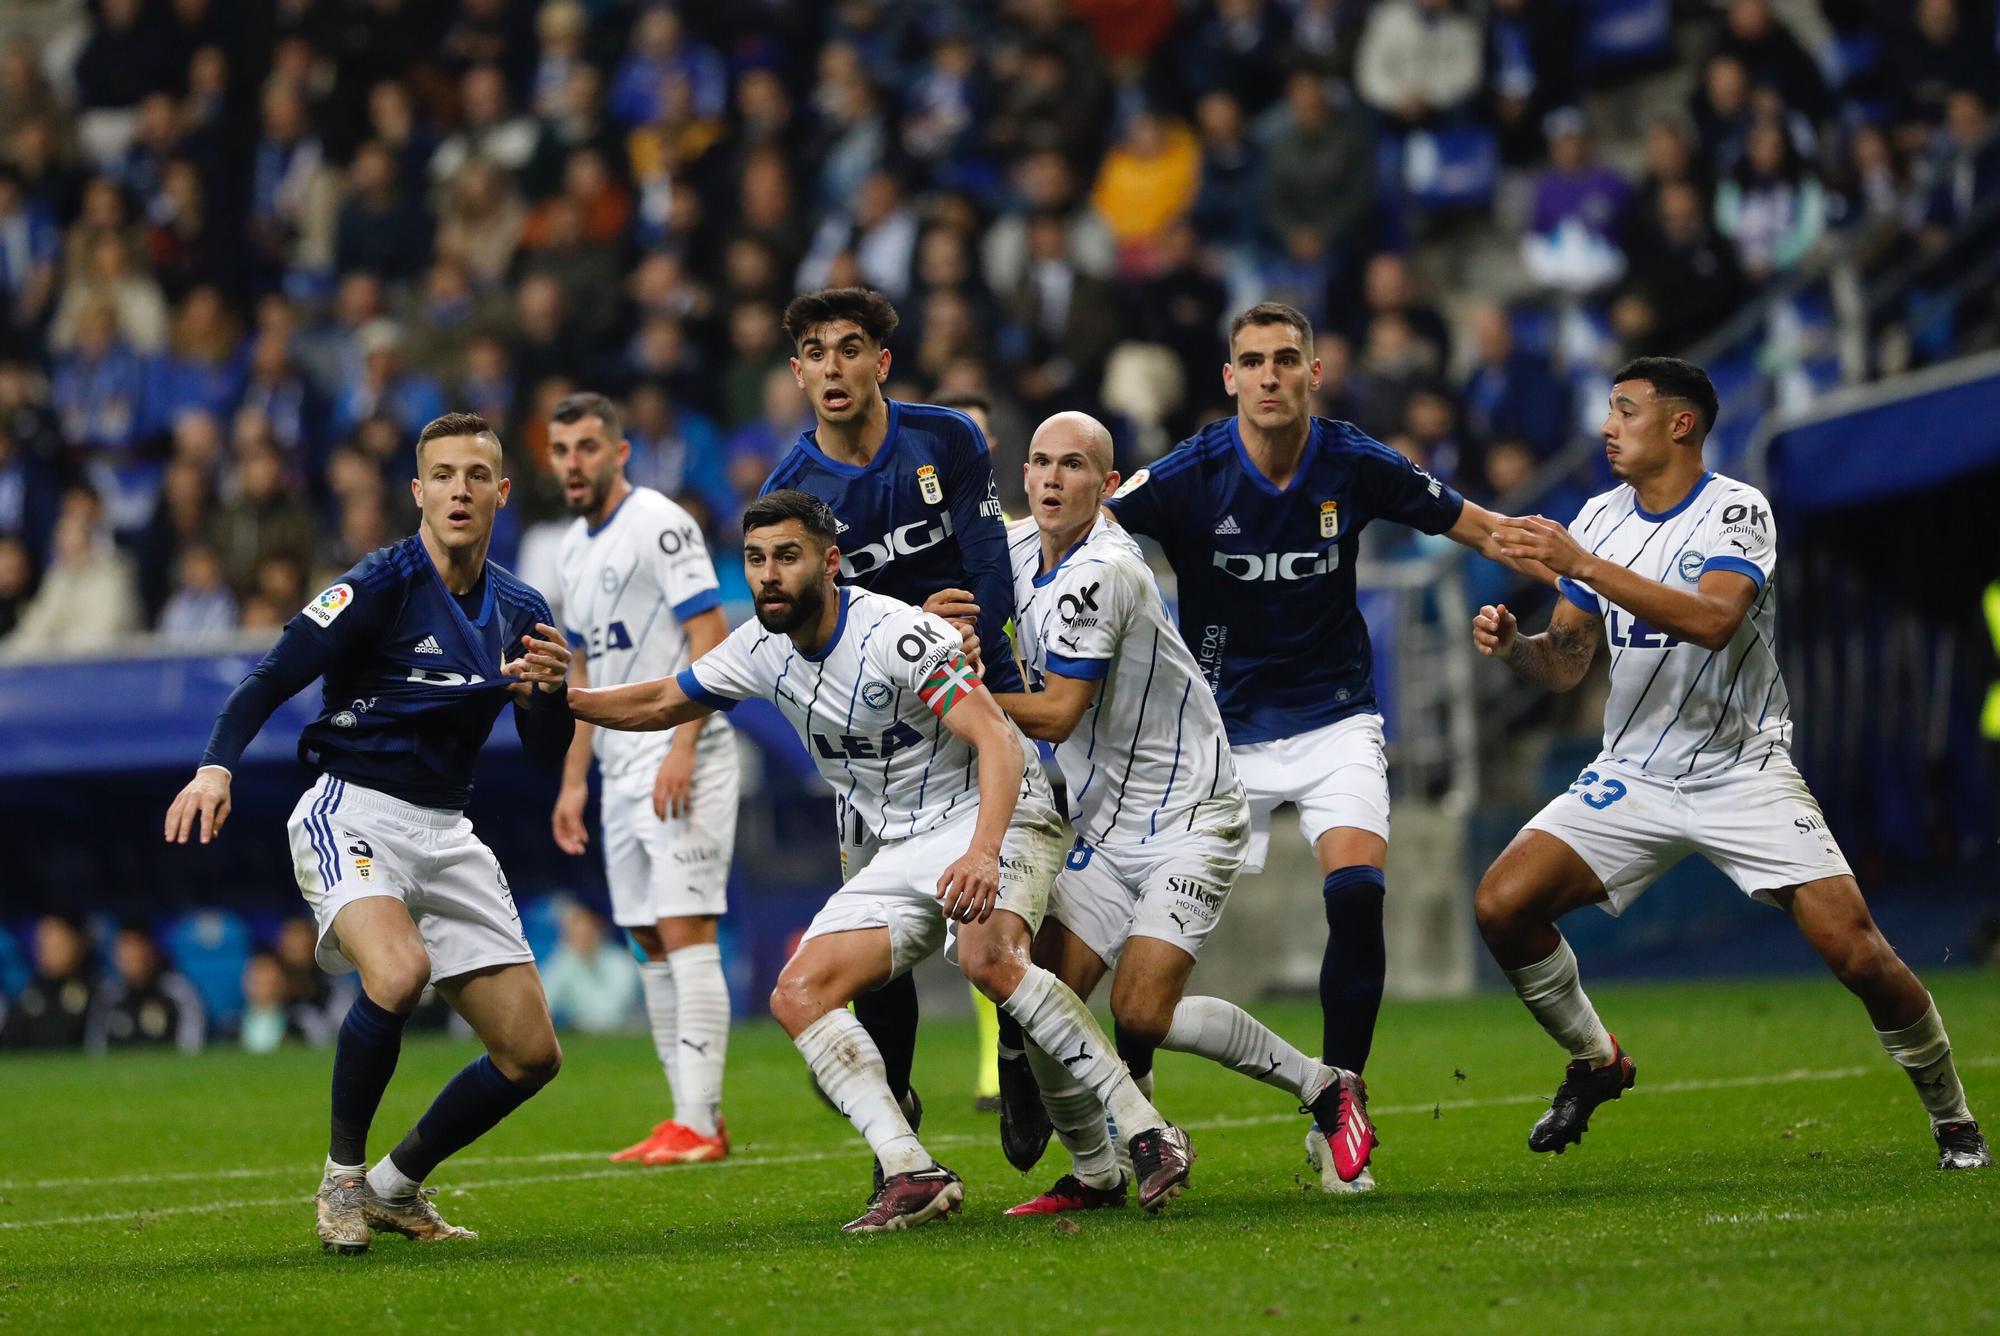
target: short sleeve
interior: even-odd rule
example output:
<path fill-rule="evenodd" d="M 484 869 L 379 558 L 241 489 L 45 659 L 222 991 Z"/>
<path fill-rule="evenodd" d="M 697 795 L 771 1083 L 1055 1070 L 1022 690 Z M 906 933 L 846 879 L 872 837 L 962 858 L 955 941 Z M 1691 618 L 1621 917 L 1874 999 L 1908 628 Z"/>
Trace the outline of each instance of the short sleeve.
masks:
<path fill-rule="evenodd" d="M 1465 503 L 1461 495 L 1400 453 L 1356 432 L 1355 438 L 1361 447 L 1353 454 L 1358 492 L 1368 518 L 1387 519 L 1433 535 L 1448 532 L 1458 521 Z"/>
<path fill-rule="evenodd" d="M 1174 452 L 1153 466 L 1140 468 L 1124 480 L 1105 505 L 1127 531 L 1165 542 L 1172 532 L 1177 497 L 1186 491 L 1186 480 L 1194 475 L 1190 462 Z"/>
<path fill-rule="evenodd" d="M 1692 550 L 1702 556 L 1694 582 L 1711 571 L 1728 571 L 1746 576 L 1762 591 L 1774 569 L 1776 549 L 1774 520 L 1767 500 L 1753 488 L 1742 487 L 1714 508 L 1693 541 Z"/>
<path fill-rule="evenodd" d="M 1133 605 L 1139 577 L 1131 568 L 1116 562 L 1094 561 L 1061 571 L 1055 584 L 1055 620 L 1048 630 L 1046 671 L 1080 680 L 1100 680 L 1107 675 Z"/>
<path fill-rule="evenodd" d="M 939 719 L 983 683 L 964 654 L 962 637 L 952 625 L 941 618 L 914 608 L 893 615 L 872 639 L 870 650 L 871 667 L 882 674 L 894 686 L 915 692 Z"/>
<path fill-rule="evenodd" d="M 754 652 L 757 645 L 772 635 L 752 619 L 735 630 L 719 644 L 677 675 L 677 683 L 690 699 L 715 709 L 728 710 L 738 701 L 766 694 L 771 684 L 766 681 L 765 659 Z"/>
<path fill-rule="evenodd" d="M 661 511 L 656 535 L 651 539 L 659 584 L 676 619 L 683 622 L 721 604 L 718 583 L 713 564 L 698 524 L 679 507 L 668 503 Z"/>

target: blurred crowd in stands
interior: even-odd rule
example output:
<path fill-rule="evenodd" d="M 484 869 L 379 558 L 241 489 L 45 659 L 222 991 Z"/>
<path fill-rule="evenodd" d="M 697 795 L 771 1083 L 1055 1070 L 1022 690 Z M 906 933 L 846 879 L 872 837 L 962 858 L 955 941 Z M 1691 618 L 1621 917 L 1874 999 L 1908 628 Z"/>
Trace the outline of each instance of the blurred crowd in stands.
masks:
<path fill-rule="evenodd" d="M 199 1051 L 208 1043 L 228 1043 L 259 1054 L 288 1044 L 331 1045 L 355 994 L 355 974 L 329 975 L 316 964 L 317 930 L 307 917 L 282 920 L 260 942 L 241 917 L 209 909 L 177 918 L 158 933 L 149 922 L 47 915 L 27 926 L 19 938 L 0 922 L 0 1051 L 61 1050 L 97 1053 L 138 1049 Z M 641 1028 L 640 979 L 635 956 L 593 910 L 562 896 L 523 905 L 554 1018 L 565 1029 L 602 1033 Z M 419 1030 L 463 1026 L 439 997 L 427 991 L 410 1023 Z"/>
<path fill-rule="evenodd" d="M 422 422 L 451 407 L 501 422 L 515 488 L 494 553 L 534 577 L 536 527 L 563 518 L 546 466 L 545 411 L 573 388 L 611 391 L 626 405 L 635 478 L 681 498 L 723 541 L 742 502 L 806 421 L 777 317 L 795 290 L 865 282 L 899 304 L 893 395 L 978 394 L 992 400 L 1002 489 L 1015 488 L 1027 431 L 1049 410 L 1085 407 L 1115 421 L 1127 459 L 1150 457 L 1227 406 L 1217 375 L 1230 311 L 1268 296 L 1309 312 L 1327 370 L 1320 411 L 1353 420 L 1483 499 L 1508 491 L 1591 420 L 1572 378 L 1627 352 L 1684 347 L 1833 234 L 1863 230 L 1886 252 L 1930 246 L 2000 192 L 1992 0 L 1006 0 L 976 7 L 900 0 L 739 0 L 727 5 L 584 0 L 88 0 L 74 29 L 0 52 L 0 656 L 94 651 L 148 628 L 185 643 L 281 624 L 328 575 L 411 528 L 412 443 Z M 1412 248 L 1470 220 L 1515 237 L 1538 300 L 1514 307 L 1446 302 L 1418 282 Z M 1608 166 L 1584 107 L 1607 86 L 1692 59 L 1689 104 L 1644 126 L 1642 171 Z M 1541 317 L 1570 302 L 1601 316 L 1602 348 L 1565 347 Z"/>

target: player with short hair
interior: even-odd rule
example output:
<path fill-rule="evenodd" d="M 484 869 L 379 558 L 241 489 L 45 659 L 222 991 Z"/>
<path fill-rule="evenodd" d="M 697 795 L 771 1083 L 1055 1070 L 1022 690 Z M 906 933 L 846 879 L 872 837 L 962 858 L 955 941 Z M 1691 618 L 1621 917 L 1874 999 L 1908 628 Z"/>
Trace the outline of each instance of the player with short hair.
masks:
<path fill-rule="evenodd" d="M 756 600 L 756 618 L 677 676 L 649 683 L 572 691 L 572 708 L 583 721 L 627 730 L 669 727 L 752 696 L 771 698 L 798 731 L 818 769 L 877 846 L 868 867 L 846 880 L 813 921 L 771 995 L 771 1006 L 824 1090 L 869 1143 L 886 1178 L 848 1232 L 896 1231 L 950 1213 L 963 1201 L 962 1183 L 926 1151 L 889 1088 L 880 1052 L 846 1004 L 911 967 L 952 937 L 959 969 L 1089 1087 L 1125 1128 L 1140 1129 L 1130 1142 L 1142 1206 L 1156 1210 L 1184 1186 L 1193 1154 L 1184 1133 L 1166 1123 L 1143 1097 L 1085 1005 L 1053 975 L 1029 962 L 1030 943 L 1063 853 L 1064 832 L 1038 765 L 1028 763 L 1020 733 L 992 701 L 948 622 L 895 599 L 835 582 L 842 563 L 835 516 L 823 501 L 802 491 L 781 488 L 758 499 L 745 511 L 745 570 Z"/>
<path fill-rule="evenodd" d="M 1250 815 L 1214 699 L 1169 619 L 1151 572 L 1134 541 L 1099 509 L 1117 482 L 1111 436 L 1099 421 L 1072 411 L 1045 420 L 1031 440 L 1024 472 L 1032 517 L 1009 528 L 1015 582 L 1016 634 L 1035 691 L 994 697 L 1029 736 L 1053 743 L 1069 793 L 1076 842 L 1052 888 L 1049 911 L 1035 942 L 1035 960 L 1087 1000 L 1109 969 L 1117 970 L 1111 1005 L 1121 1033 L 1151 1045 L 1198 1054 L 1291 1093 L 1325 1133 L 1332 1136 L 1341 1178 L 1350 1182 L 1363 1172 L 1374 1143 L 1356 1078 L 1307 1057 L 1232 1002 L 1184 993 L 1203 941 L 1220 918 L 1244 857 Z M 1043 1100 L 1074 1166 L 1047 1191 L 1009 1211 L 1022 1216 L 1123 1206 L 1127 1188 L 1099 1102 L 1053 1057 L 1032 1044 L 1028 1053 Z"/>
<path fill-rule="evenodd" d="M 986 438 L 968 416 L 949 408 L 888 400 L 881 390 L 893 363 L 888 344 L 900 320 L 889 299 L 867 288 L 840 288 L 800 295 L 784 311 L 783 325 L 795 349 L 790 365 L 816 419 L 765 481 L 763 493 L 790 487 L 818 496 L 836 514 L 842 557 L 841 582 L 899 599 L 945 617 L 973 639 L 987 683 L 995 690 L 1020 691 L 1020 674 L 1004 628 L 1014 612 L 1004 530 Z M 890 1085 L 913 1124 L 921 1122 L 922 1104 L 908 1084 L 919 1019 L 914 979 L 898 973 L 880 989 L 855 999 L 855 1012 L 883 1054 Z M 1032 1146 L 1036 1158 L 1049 1137 L 1045 1116 L 1020 1052 L 1020 1037 L 1003 1013 L 1000 1043 L 1015 1059 L 1001 1064 L 1003 1144 Z M 843 877 L 858 874 L 873 854 L 855 815 L 837 798 Z"/>
<path fill-rule="evenodd" d="M 1474 645 L 1534 684 L 1562 692 L 1582 681 L 1603 633 L 1612 653 L 1603 753 L 1527 825 L 1484 875 L 1477 892 L 1477 919 L 1488 948 L 1538 1022 L 1571 1056 L 1553 1103 L 1528 1136 L 1530 1150 L 1559 1152 L 1582 1139 L 1593 1110 L 1634 1085 L 1635 1067 L 1581 989 L 1576 957 L 1555 924 L 1563 914 L 1590 903 L 1618 915 L 1682 857 L 1699 852 L 1752 897 L 1784 909 L 1841 982 L 1863 1002 L 1885 1050 L 1907 1071 L 1930 1118 L 1943 1170 L 1989 1165 L 1992 1157 L 1970 1113 L 1941 1020 L 1928 992 L 1882 936 L 1813 796 L 1791 761 L 1792 705 L 1776 656 L 1775 525 L 1767 500 L 1754 488 L 1706 470 L 1702 447 L 1718 413 L 1716 393 L 1703 369 L 1678 359 L 1647 357 L 1618 370 L 1602 432 L 1617 488 L 1587 502 L 1570 526 L 1537 516 L 1502 522 L 1502 549 L 1559 575 L 1561 595 L 1545 633 L 1524 637 L 1505 606 L 1484 606 L 1474 620 Z"/>
<path fill-rule="evenodd" d="M 1301 828 L 1320 865 L 1328 937 L 1320 978 L 1323 1061 L 1360 1075 L 1369 1053 L 1386 973 L 1383 911 L 1389 808 L 1384 734 L 1376 707 L 1368 633 L 1355 598 L 1355 569 L 1360 531 L 1377 518 L 1402 523 L 1498 557 L 1491 536 L 1496 517 L 1348 423 L 1312 417 L 1308 405 L 1322 374 L 1307 318 L 1290 306 L 1269 301 L 1250 307 L 1232 321 L 1224 385 L 1237 401 L 1236 416 L 1211 423 L 1153 465 L 1134 473 L 1105 504 L 1123 527 L 1159 541 L 1178 578 L 1180 632 L 1216 697 L 1254 823 L 1245 871 L 1263 866 L 1269 813 L 1282 801 L 1297 804 Z M 1372 1171 L 1344 1181 L 1318 1127 L 1307 1134 L 1307 1151 L 1327 1192 L 1372 1189 Z M 1150 1050 L 1142 1043 L 1125 1045 L 1131 1062 L 1150 1071 Z"/>
<path fill-rule="evenodd" d="M 729 998 L 717 936 L 733 853 L 739 789 L 734 733 L 723 720 L 698 718 L 668 733 L 624 733 L 577 727 L 552 815 L 555 841 L 568 854 L 583 854 L 589 837 L 583 820 L 593 753 L 600 767 L 603 855 L 615 922 L 629 933 L 645 955 L 641 976 L 652 1037 L 667 1080 L 674 1111 L 639 1142 L 612 1154 L 613 1161 L 657 1164 L 713 1162 L 728 1155 L 729 1141 L 720 1106 L 730 1021 Z M 570 668 L 577 685 L 615 685 L 673 675 L 728 635 L 715 573 L 699 526 L 679 505 L 653 489 L 633 486 L 623 472 L 631 456 L 618 409 L 605 395 L 586 392 L 566 396 L 550 411 L 550 459 L 575 520 L 563 537 L 558 558 L 561 622 L 577 655 Z"/>
<path fill-rule="evenodd" d="M 288 828 L 297 881 L 318 922 L 318 963 L 332 974 L 359 969 L 362 986 L 340 1029 L 334 1057 L 330 1147 L 315 1207 L 321 1246 L 347 1254 L 367 1250 L 372 1229 L 427 1241 L 475 1236 L 442 1220 L 421 1184 L 439 1163 L 491 1129 L 556 1075 L 562 1059 L 542 988 L 504 873 L 465 815 L 477 757 L 499 712 L 509 703 L 530 762 L 558 767 L 574 733 L 563 687 L 569 657 L 541 595 L 486 558 L 495 516 L 509 494 L 500 441 L 482 417 L 450 412 L 421 429 L 411 490 L 422 516 L 417 533 L 365 557 L 288 622 L 277 644 L 233 692 L 213 728 L 201 765 L 166 813 L 167 841 L 212 840 L 229 817 L 232 768 L 276 707 L 320 676 L 325 678 L 322 712 L 300 735 L 299 759 L 319 775 L 293 809 Z M 450 1080 L 408 1134 L 369 1170 L 365 1138 L 398 1059 L 405 1023 L 427 985 L 434 985 L 479 1037 L 487 1051 Z"/>

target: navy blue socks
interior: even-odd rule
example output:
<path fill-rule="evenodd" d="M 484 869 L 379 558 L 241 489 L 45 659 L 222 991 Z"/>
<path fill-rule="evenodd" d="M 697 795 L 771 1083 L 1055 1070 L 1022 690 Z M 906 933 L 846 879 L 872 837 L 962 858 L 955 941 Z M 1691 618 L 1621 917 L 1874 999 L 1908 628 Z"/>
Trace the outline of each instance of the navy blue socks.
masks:
<path fill-rule="evenodd" d="M 1336 869 L 1324 879 L 1325 915 L 1329 933 L 1320 976 L 1320 997 L 1323 1015 L 1323 1062 L 1360 1074 L 1368 1057 L 1387 972 L 1382 909 L 1387 885 L 1381 869 L 1359 865 Z"/>
<path fill-rule="evenodd" d="M 407 1017 L 380 1007 L 364 993 L 359 993 L 340 1027 L 334 1060 L 331 1091 L 331 1128 L 329 1159 L 338 1165 L 357 1166 L 366 1164 L 366 1138 L 386 1087 L 395 1071 Z"/>

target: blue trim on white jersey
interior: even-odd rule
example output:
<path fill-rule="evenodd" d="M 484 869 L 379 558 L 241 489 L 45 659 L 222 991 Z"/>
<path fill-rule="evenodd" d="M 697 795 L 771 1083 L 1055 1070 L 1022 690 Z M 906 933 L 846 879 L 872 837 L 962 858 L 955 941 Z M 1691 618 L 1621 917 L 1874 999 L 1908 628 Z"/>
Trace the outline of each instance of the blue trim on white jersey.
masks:
<path fill-rule="evenodd" d="M 1046 655 L 1046 667 L 1048 671 L 1069 678 L 1088 681 L 1102 680 L 1107 675 L 1111 659 L 1072 658 L 1051 652 Z"/>
<path fill-rule="evenodd" d="M 1602 603 L 1600 599 L 1586 590 L 1581 585 L 1567 577 L 1560 577 L 1558 581 L 1558 589 L 1567 600 L 1579 608 L 1594 615 L 1602 616 Z"/>
<path fill-rule="evenodd" d="M 702 685 L 691 666 L 677 673 L 675 680 L 686 696 L 697 703 L 722 711 L 731 710 L 738 704 L 736 700 L 711 692 Z"/>
<path fill-rule="evenodd" d="M 1725 554 L 1708 558 L 1701 569 L 1700 576 L 1718 570 L 1739 574 L 1751 579 L 1761 593 L 1765 586 L 1767 577 L 1761 567 L 1745 558 Z"/>
<path fill-rule="evenodd" d="M 691 618 L 709 610 L 720 606 L 721 600 L 718 588 L 710 588 L 695 593 L 679 604 L 674 605 L 672 610 L 676 619 L 683 623 Z"/>
<path fill-rule="evenodd" d="M 1046 587 L 1056 576 L 1065 562 L 1088 542 L 1095 528 L 1094 522 L 1080 538 L 1059 556 L 1055 564 L 1046 571 L 1033 576 L 1031 582 L 1033 587 L 1038 588 Z"/>
<path fill-rule="evenodd" d="M 838 589 L 840 604 L 836 625 L 825 645 L 816 653 L 810 652 L 801 648 L 797 650 L 798 654 L 807 661 L 817 664 L 824 662 L 838 644 L 844 631 L 850 602 L 849 587 L 843 586 Z"/>
<path fill-rule="evenodd" d="M 605 530 L 615 519 L 624 506 L 638 490 L 636 487 L 628 487 L 626 494 L 612 509 L 600 524 L 593 526 L 586 525 L 586 538 L 593 538 Z"/>
<path fill-rule="evenodd" d="M 1705 472 L 1694 486 L 1682 500 L 1663 512 L 1655 513 L 1646 511 L 1638 502 L 1636 488 L 1634 494 L 1634 513 L 1641 519 L 1657 524 L 1672 518 L 1686 510 L 1716 476 L 1713 472 Z"/>

